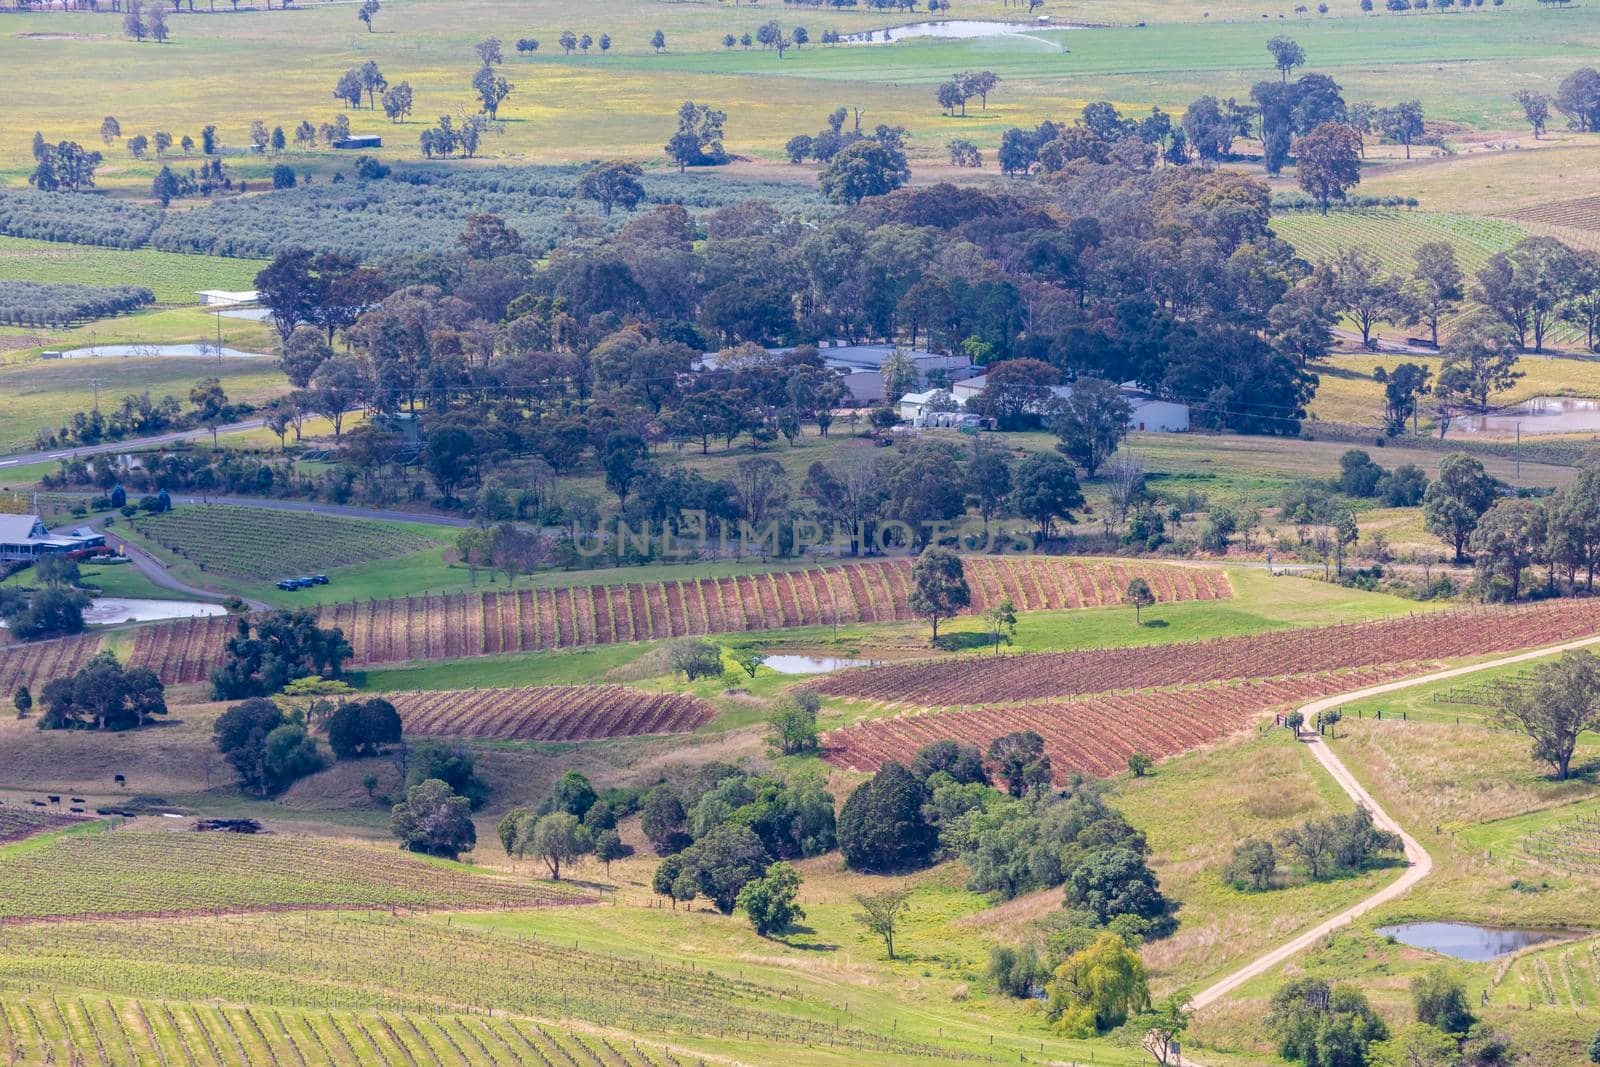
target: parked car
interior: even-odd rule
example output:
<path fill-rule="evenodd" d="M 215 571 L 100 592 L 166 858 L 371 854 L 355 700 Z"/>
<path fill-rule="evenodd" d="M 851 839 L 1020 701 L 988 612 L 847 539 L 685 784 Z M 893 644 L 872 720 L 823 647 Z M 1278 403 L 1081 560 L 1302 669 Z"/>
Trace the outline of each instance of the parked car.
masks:
<path fill-rule="evenodd" d="M 299 579 L 285 579 L 276 583 L 276 587 L 281 590 L 290 591 L 294 591 L 303 587 Z"/>
<path fill-rule="evenodd" d="M 310 581 L 314 584 L 321 585 L 325 585 L 329 584 L 329 579 L 326 575 L 318 574 L 310 577 Z"/>

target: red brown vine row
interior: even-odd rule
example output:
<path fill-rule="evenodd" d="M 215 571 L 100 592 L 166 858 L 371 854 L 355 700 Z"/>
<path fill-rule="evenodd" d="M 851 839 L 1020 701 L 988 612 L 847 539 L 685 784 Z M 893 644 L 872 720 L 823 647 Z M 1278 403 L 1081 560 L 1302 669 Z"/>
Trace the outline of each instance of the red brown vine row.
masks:
<path fill-rule="evenodd" d="M 1389 663 L 1429 661 L 1550 645 L 1600 632 L 1600 599 L 1555 601 L 1514 608 L 1479 608 L 1317 628 L 1286 629 L 1255 635 L 1164 645 L 1001 656 L 971 656 L 843 671 L 810 684 L 816 691 L 833 696 L 937 706 L 1017 702 L 1138 688 L 1168 687 L 1240 678 L 1311 673 Z"/>
<path fill-rule="evenodd" d="M 824 734 L 822 741 L 825 759 L 839 766 L 870 773 L 892 759 L 906 764 L 924 746 L 943 739 L 964 742 L 985 750 L 992 739 L 1014 731 L 1031 730 L 1042 735 L 1058 782 L 1077 772 L 1104 777 L 1126 769 L 1128 757 L 1137 751 L 1159 760 L 1210 743 L 1243 729 L 1263 712 L 1318 697 L 1390 681 L 1418 672 L 1415 664 L 1393 664 L 1335 673 L 1294 676 L 1185 689 L 1113 694 L 1084 700 L 1038 703 L 947 712 L 926 712 L 870 721 Z"/>
<path fill-rule="evenodd" d="M 705 701 L 687 694 L 651 692 L 619 685 L 597 685 L 463 690 L 402 693 L 388 697 L 401 714 L 407 735 L 560 741 L 687 732 L 710 720 L 715 710 Z"/>

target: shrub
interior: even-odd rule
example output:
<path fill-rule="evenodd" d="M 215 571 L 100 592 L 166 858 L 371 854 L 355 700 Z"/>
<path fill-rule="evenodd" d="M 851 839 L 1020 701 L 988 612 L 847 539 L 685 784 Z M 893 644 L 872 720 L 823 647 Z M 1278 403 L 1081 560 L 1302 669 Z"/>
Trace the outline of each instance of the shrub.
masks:
<path fill-rule="evenodd" d="M 923 865 L 930 858 L 935 842 L 935 835 L 922 816 L 925 787 L 901 764 L 890 760 L 873 777 L 858 787 L 845 802 L 838 821 L 838 839 L 846 866 L 861 871 L 892 871 Z"/>

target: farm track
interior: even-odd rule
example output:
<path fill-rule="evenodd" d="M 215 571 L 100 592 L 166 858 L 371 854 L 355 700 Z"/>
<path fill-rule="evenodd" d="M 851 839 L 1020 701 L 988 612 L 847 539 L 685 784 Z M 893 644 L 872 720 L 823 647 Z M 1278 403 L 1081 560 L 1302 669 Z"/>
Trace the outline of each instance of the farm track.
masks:
<path fill-rule="evenodd" d="M 978 655 L 846 670 L 806 684 L 808 688 L 829 696 L 930 707 L 1014 703 L 1135 689 L 1161 688 L 1237 679 L 1307 674 L 1396 663 L 1420 662 L 1509 651 L 1573 640 L 1600 631 L 1600 599 L 1554 601 L 1511 608 L 1480 608 L 1326 627 L 1287 629 L 1252 635 L 1173 644 L 1003 656 Z"/>
<path fill-rule="evenodd" d="M 1202 990 L 1191 1000 L 1190 1009 L 1200 1011 L 1216 1003 L 1249 980 L 1267 972 L 1342 927 L 1384 903 L 1397 899 L 1432 872 L 1433 857 L 1381 806 L 1330 747 L 1315 735 L 1304 735 L 1314 757 L 1355 804 L 1370 811 L 1377 826 L 1401 836 L 1408 866 L 1398 879 L 1373 894 L 1316 925 Z M 1538 660 L 1600 643 L 1600 636 L 1589 636 L 1548 647 L 1535 649 L 1485 662 L 1446 670 L 1402 681 L 1391 682 L 1328 696 L 1303 705 L 1298 709 L 1308 722 L 1318 714 L 1343 704 L 1422 685 L 1435 684 L 1472 673 Z"/>
<path fill-rule="evenodd" d="M 640 584 L 435 595 L 361 603 L 324 605 L 317 609 L 319 625 L 341 627 L 352 646 L 351 667 L 429 659 L 468 657 L 504 652 L 529 652 L 696 635 L 774 630 L 797 626 L 915 620 L 909 606 L 911 560 L 894 559 L 770 574 Z M 1155 563 L 1111 563 L 1100 560 L 1026 557 L 973 559 L 968 565 L 986 577 L 973 583 L 972 613 L 984 611 L 1004 596 L 1032 611 L 1119 604 L 1130 577 L 1145 576 L 1162 602 L 1231 598 L 1232 592 L 1223 571 Z M 143 626 L 136 633 L 129 663 L 154 669 L 166 684 L 203 682 L 221 661 L 226 640 L 235 634 L 236 620 L 225 616 Z M 47 643 L 0 648 L 0 683 L 37 685 L 61 673 L 47 658 Z"/>

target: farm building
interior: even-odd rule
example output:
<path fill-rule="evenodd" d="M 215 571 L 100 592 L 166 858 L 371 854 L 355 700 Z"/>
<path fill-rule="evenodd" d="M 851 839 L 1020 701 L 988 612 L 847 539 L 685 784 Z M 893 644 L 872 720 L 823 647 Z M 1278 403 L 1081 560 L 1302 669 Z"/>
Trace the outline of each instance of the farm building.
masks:
<path fill-rule="evenodd" d="M 1139 432 L 1187 432 L 1190 427 L 1190 410 L 1188 405 L 1162 399 L 1140 389 L 1131 381 L 1120 385 L 1120 390 L 1133 409 L 1129 422 L 1129 430 Z M 955 383 L 950 390 L 954 400 L 963 407 L 971 400 L 981 394 L 986 384 L 986 376 L 979 376 Z M 1064 399 L 1071 396 L 1071 385 L 1055 386 L 1051 392 Z"/>
<path fill-rule="evenodd" d="M 960 403 L 954 400 L 949 390 L 931 389 L 920 392 L 904 394 L 898 402 L 898 413 L 901 419 L 917 427 L 932 428 L 938 427 L 953 428 L 964 426 L 977 426 L 981 421 L 977 415 L 962 411 Z"/>
<path fill-rule="evenodd" d="M 884 403 L 887 399 L 882 378 L 882 366 L 895 350 L 894 345 L 847 345 L 821 348 L 821 354 L 826 365 L 840 372 L 855 404 L 860 406 Z M 944 355 L 913 349 L 907 353 L 916 367 L 920 384 L 928 383 L 930 371 L 944 371 L 951 380 L 966 379 L 974 373 L 970 358 L 964 355 Z"/>
<path fill-rule="evenodd" d="M 340 139 L 333 144 L 334 149 L 365 149 L 382 147 L 382 138 L 378 135 L 354 135 Z"/>
<path fill-rule="evenodd" d="M 0 514 L 0 561 L 34 560 L 44 556 L 104 546 L 105 537 L 86 528 L 76 531 L 70 535 L 52 534 L 37 515 L 20 515 Z"/>

